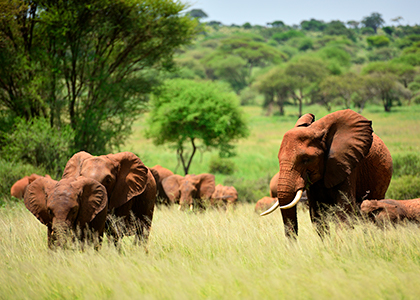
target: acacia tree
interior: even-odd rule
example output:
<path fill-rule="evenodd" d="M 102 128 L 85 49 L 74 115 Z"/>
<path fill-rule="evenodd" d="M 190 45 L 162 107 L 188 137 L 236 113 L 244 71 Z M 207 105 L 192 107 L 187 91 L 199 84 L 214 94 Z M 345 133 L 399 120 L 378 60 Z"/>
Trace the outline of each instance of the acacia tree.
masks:
<path fill-rule="evenodd" d="M 188 174 L 194 155 L 198 148 L 207 149 L 218 149 L 221 156 L 229 156 L 234 154 L 232 142 L 248 136 L 248 129 L 238 103 L 236 96 L 222 85 L 212 82 L 199 82 L 181 79 L 167 81 L 152 100 L 149 118 L 147 120 L 148 128 L 146 132 L 146 137 L 151 138 L 156 145 L 169 144 L 176 149 L 177 156 L 182 164 L 185 174 Z"/>
<path fill-rule="evenodd" d="M 28 119 L 38 115 L 44 115 L 50 118 L 51 126 L 61 127 L 61 123 L 70 123 L 75 133 L 74 150 L 84 150 L 97 154 L 102 154 L 114 146 L 118 146 L 124 142 L 124 137 L 130 132 L 131 124 L 143 108 L 156 77 L 149 74 L 151 70 L 171 68 L 174 50 L 181 45 L 188 43 L 195 34 L 197 21 L 180 13 L 186 6 L 177 1 L 165 0 L 127 0 L 111 1 L 107 0 L 69 1 L 43 0 L 0 1 L 0 8 L 7 6 L 6 14 L 0 14 L 0 41 L 5 41 L 6 47 L 0 46 L 1 78 L 13 79 L 5 84 L 0 83 L 2 103 L 24 103 L 16 107 L 8 106 L 18 115 L 22 107 L 27 108 L 24 116 Z M 11 95 L 11 90 L 22 91 Z M 14 60 L 7 59 L 16 56 Z"/>
<path fill-rule="evenodd" d="M 289 78 L 289 88 L 292 97 L 298 102 L 299 110 L 299 117 L 302 116 L 302 112 L 303 100 L 313 93 L 322 79 L 328 75 L 328 70 L 325 64 L 322 60 L 315 57 L 304 57 L 298 60 L 289 62 L 285 69 L 286 76 L 290 77 Z"/>

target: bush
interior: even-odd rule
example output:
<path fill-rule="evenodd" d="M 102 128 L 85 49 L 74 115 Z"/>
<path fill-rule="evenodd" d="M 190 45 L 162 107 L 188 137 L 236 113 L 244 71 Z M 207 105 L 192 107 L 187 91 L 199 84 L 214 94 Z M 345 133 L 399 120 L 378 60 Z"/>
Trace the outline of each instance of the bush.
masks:
<path fill-rule="evenodd" d="M 412 176 L 416 176 L 420 175 L 420 155 L 415 153 L 408 153 L 410 154 L 398 155 L 394 155 L 393 158 L 393 177 L 396 178 L 409 175 Z"/>
<path fill-rule="evenodd" d="M 295 37 L 304 37 L 305 35 L 303 32 L 295 30 L 291 30 L 284 32 L 280 32 L 273 34 L 272 39 L 277 40 L 275 41 L 280 42 L 288 40 Z"/>
<path fill-rule="evenodd" d="M 409 199 L 420 198 L 420 178 L 415 175 L 406 175 L 399 177 L 392 180 L 389 188 L 386 195 L 386 198 L 394 199 L 399 200 Z"/>
<path fill-rule="evenodd" d="M 253 89 L 249 87 L 247 87 L 241 91 L 239 96 L 241 105 L 255 105 L 256 103 L 256 99 L 258 96 L 258 92 Z"/>
<path fill-rule="evenodd" d="M 223 184 L 227 186 L 234 186 L 238 193 L 238 201 L 241 202 L 256 203 L 260 199 L 265 196 L 270 196 L 270 189 L 269 185 L 272 175 L 267 175 L 267 177 L 253 180 L 247 180 L 242 178 L 230 177 L 226 178 Z"/>
<path fill-rule="evenodd" d="M 236 166 L 233 161 L 230 160 L 226 158 L 222 158 L 218 156 L 213 156 L 215 157 L 212 157 L 209 164 L 210 164 L 209 172 L 212 173 L 217 173 L 221 174 L 230 175 L 234 173 L 236 169 Z"/>
<path fill-rule="evenodd" d="M 366 39 L 369 46 L 374 47 L 378 47 L 376 48 L 388 46 L 390 44 L 390 40 L 388 37 L 384 36 L 371 36 Z"/>
<path fill-rule="evenodd" d="M 41 167 L 35 167 L 29 164 L 27 164 L 16 162 L 7 161 L 3 159 L 0 159 L 0 205 L 2 205 L 5 198 L 10 198 L 10 190 L 13 184 L 18 180 L 33 173 L 40 175 L 45 175 L 47 172 Z"/>
<path fill-rule="evenodd" d="M 71 146 L 75 135 L 69 126 L 64 127 L 60 130 L 56 128 L 51 128 L 47 119 L 40 118 L 27 122 L 22 119 L 16 123 L 13 131 L 5 136 L 7 144 L 2 150 L 2 157 L 6 158 L 8 161 L 21 162 L 33 165 L 33 166 L 42 167 L 53 176 L 61 175 L 66 163 L 73 153 Z"/>

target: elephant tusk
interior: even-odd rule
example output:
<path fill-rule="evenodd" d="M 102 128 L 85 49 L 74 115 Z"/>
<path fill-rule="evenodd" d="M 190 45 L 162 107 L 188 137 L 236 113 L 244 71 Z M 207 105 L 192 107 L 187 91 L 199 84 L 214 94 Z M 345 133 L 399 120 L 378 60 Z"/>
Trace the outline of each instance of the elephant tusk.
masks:
<path fill-rule="evenodd" d="M 284 206 L 280 206 L 278 199 L 277 200 L 276 202 L 271 208 L 264 212 L 260 214 L 260 216 L 264 216 L 269 214 L 273 212 L 275 210 L 280 207 L 280 209 L 288 209 L 294 207 L 300 200 L 303 193 L 303 190 L 299 190 L 296 194 L 296 195 L 293 201 L 290 203 Z"/>
<path fill-rule="evenodd" d="M 181 205 L 179 205 L 178 208 L 179 212 L 181 209 Z"/>
<path fill-rule="evenodd" d="M 293 201 L 290 203 L 286 205 L 280 207 L 280 209 L 288 209 L 294 207 L 300 200 L 302 196 L 303 192 L 303 190 L 302 189 L 297 192 L 295 197 Z"/>
<path fill-rule="evenodd" d="M 193 211 L 193 204 L 191 204 L 190 207 L 190 211 Z"/>
<path fill-rule="evenodd" d="M 270 209 L 269 209 L 266 211 L 260 214 L 260 216 L 264 216 L 269 214 L 271 213 L 279 207 L 279 203 L 278 198 L 276 202 Z"/>

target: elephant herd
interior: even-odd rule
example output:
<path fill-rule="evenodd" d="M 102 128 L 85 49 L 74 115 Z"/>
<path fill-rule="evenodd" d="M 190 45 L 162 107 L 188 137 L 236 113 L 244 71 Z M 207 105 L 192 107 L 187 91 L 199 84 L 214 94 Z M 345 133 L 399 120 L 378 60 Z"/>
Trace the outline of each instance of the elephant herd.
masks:
<path fill-rule="evenodd" d="M 21 179 L 11 188 L 12 197 L 23 198 L 25 205 L 43 225 L 48 227 L 48 243 L 50 247 L 64 243 L 61 239 L 63 232 L 72 233 L 82 241 L 88 240 L 100 244 L 105 231 L 117 244 L 121 236 L 135 234 L 136 240 L 141 242 L 147 240 L 151 226 L 155 204 L 170 205 L 177 204 L 179 210 L 204 209 L 208 206 L 229 208 L 234 206 L 239 196 L 234 187 L 215 184 L 215 176 L 207 173 L 195 175 L 180 176 L 159 165 L 149 168 L 133 153 L 127 152 L 97 156 L 82 151 L 74 155 L 66 165 L 61 180 L 57 181 L 48 176 L 31 175 Z M 298 231 L 296 204 L 305 197 L 312 221 L 321 231 L 323 218 L 333 210 L 342 222 L 361 212 L 379 222 L 386 220 L 396 221 L 404 219 L 420 221 L 420 199 L 404 200 L 383 200 L 392 177 L 392 159 L 389 151 L 381 139 L 373 133 L 372 122 L 350 109 L 334 112 L 316 121 L 314 115 L 306 114 L 299 118 L 294 128 L 285 133 L 278 153 L 279 171 L 270 182 L 270 197 L 265 197 L 256 203 L 255 211 L 264 211 L 260 215 L 267 215 L 280 207 L 286 236 L 296 236 Z"/>

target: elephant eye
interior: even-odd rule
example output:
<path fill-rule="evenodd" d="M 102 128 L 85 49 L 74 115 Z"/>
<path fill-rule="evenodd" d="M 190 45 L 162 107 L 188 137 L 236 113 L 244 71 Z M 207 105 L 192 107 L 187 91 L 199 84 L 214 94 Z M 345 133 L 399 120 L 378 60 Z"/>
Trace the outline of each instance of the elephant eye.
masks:
<path fill-rule="evenodd" d="M 47 209 L 47 212 L 49 216 L 52 216 L 52 210 L 51 209 Z"/>

